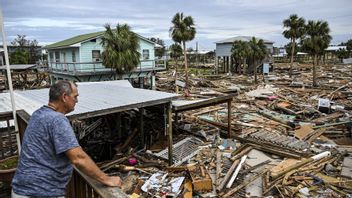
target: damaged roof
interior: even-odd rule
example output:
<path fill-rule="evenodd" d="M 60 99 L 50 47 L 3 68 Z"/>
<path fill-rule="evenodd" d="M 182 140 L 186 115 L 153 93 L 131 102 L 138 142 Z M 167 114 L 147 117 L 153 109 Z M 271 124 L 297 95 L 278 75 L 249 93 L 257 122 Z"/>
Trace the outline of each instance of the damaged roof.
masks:
<path fill-rule="evenodd" d="M 215 43 L 218 44 L 233 43 L 233 42 L 238 40 L 241 41 L 249 42 L 252 38 L 252 36 L 235 36 L 237 37 L 232 37 L 224 40 L 218 41 Z M 261 39 L 265 42 L 263 43 L 269 43 L 271 44 L 275 42 L 264 39 L 256 37 L 258 40 Z"/>
<path fill-rule="evenodd" d="M 79 101 L 76 105 L 75 110 L 67 115 L 69 119 L 78 118 L 85 118 L 108 114 L 128 110 L 135 108 L 140 108 L 171 102 L 171 100 L 177 97 L 179 95 L 156 91 L 143 89 L 133 88 L 126 79 L 121 81 L 88 82 L 77 83 L 79 95 L 78 100 Z M 37 109 L 48 103 L 49 88 L 42 89 L 21 91 L 16 91 L 14 92 L 16 107 L 17 110 L 23 109 L 25 111 L 30 115 Z M 9 93 L 0 93 L 0 112 L 6 112 L 11 111 L 11 102 Z"/>

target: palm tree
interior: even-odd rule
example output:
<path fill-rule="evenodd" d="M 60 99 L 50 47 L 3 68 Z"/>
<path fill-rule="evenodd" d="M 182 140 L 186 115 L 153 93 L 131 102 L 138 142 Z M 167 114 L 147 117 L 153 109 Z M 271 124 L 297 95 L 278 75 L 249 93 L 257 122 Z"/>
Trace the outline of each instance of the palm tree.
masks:
<path fill-rule="evenodd" d="M 349 54 L 349 58 L 351 56 L 352 46 L 352 39 L 351 39 L 347 41 L 346 44 L 346 48 Z"/>
<path fill-rule="evenodd" d="M 121 25 L 117 23 L 116 29 L 111 29 L 110 25 L 106 23 L 105 28 L 106 30 L 103 35 L 102 40 L 102 44 L 104 48 L 102 55 L 103 64 L 107 67 L 115 68 L 117 73 L 120 74 L 131 71 L 140 63 L 140 52 L 138 51 L 139 47 L 139 38 L 135 33 L 131 31 L 129 26 L 126 24 Z"/>
<path fill-rule="evenodd" d="M 250 52 L 250 50 L 248 42 L 239 40 L 235 40 L 232 46 L 231 52 L 233 53 L 231 55 L 235 61 L 239 66 L 240 68 L 241 64 L 245 64 L 246 60 L 246 57 L 247 59 Z M 237 70 L 237 65 L 236 68 Z M 241 71 L 240 72 L 241 74 Z M 243 72 L 244 74 L 244 71 Z"/>
<path fill-rule="evenodd" d="M 303 50 L 309 54 L 314 57 L 313 62 L 313 86 L 317 86 L 316 76 L 316 72 L 317 58 L 322 55 L 327 47 L 328 47 L 331 40 L 332 39 L 330 35 L 329 36 L 330 29 L 327 22 L 319 20 L 317 21 L 310 20 L 306 26 L 306 34 L 302 41 L 302 46 Z"/>
<path fill-rule="evenodd" d="M 170 57 L 174 59 L 175 61 L 175 84 L 177 79 L 178 65 L 178 61 L 179 57 L 183 56 L 182 55 L 182 51 L 183 53 L 182 47 L 177 43 L 175 43 L 171 45 L 170 48 L 169 47 L 171 54 L 170 52 Z M 179 86 L 175 85 L 175 90 L 177 94 L 178 92 L 178 87 Z"/>
<path fill-rule="evenodd" d="M 300 18 L 295 14 L 293 14 L 289 16 L 289 18 L 284 20 L 283 23 L 284 28 L 288 28 L 287 29 L 283 31 L 283 33 L 284 37 L 290 39 L 290 43 L 292 43 L 291 58 L 289 74 L 290 77 L 292 77 L 293 61 L 294 55 L 295 53 L 296 39 L 301 38 L 304 34 L 305 19 L 301 17 Z"/>
<path fill-rule="evenodd" d="M 188 72 L 187 57 L 187 53 L 186 42 L 194 39 L 196 32 L 194 21 L 192 17 L 190 16 L 184 16 L 183 13 L 175 13 L 177 14 L 173 17 L 172 22 L 173 26 L 169 29 L 170 34 L 173 40 L 174 41 L 178 43 L 182 43 L 184 55 L 185 67 L 186 78 L 185 87 L 185 95 L 189 97 L 188 82 Z"/>
<path fill-rule="evenodd" d="M 257 40 L 255 37 L 251 37 L 253 38 L 249 41 L 249 49 L 250 47 L 249 53 L 249 57 L 253 58 L 252 59 L 252 62 L 254 66 L 255 83 L 258 83 L 257 76 L 257 69 L 260 64 L 262 64 L 262 62 L 266 56 L 267 54 L 267 50 L 263 40 L 261 39 Z"/>

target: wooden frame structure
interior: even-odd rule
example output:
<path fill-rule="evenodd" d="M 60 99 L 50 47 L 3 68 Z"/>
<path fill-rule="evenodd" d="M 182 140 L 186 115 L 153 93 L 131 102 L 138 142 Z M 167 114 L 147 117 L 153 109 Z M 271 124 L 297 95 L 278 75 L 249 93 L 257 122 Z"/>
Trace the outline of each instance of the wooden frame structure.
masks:
<path fill-rule="evenodd" d="M 175 122 L 177 125 L 177 121 L 178 113 L 185 111 L 197 109 L 201 108 L 206 107 L 212 106 L 224 103 L 227 103 L 228 109 L 228 118 L 227 133 L 229 139 L 231 136 L 231 113 L 232 115 L 231 108 L 231 103 L 233 99 L 233 97 L 237 94 L 228 94 L 230 95 L 219 96 L 219 97 L 203 100 L 188 104 L 180 105 L 173 104 L 172 109 L 175 114 Z"/>
<path fill-rule="evenodd" d="M 67 187 L 66 192 L 66 197 L 71 198 L 93 198 L 108 197 L 128 197 L 118 188 L 107 187 L 90 178 L 86 175 L 75 168 L 73 175 L 70 182 Z M 110 110 L 99 111 L 81 114 L 77 114 L 67 117 L 71 120 L 76 119 L 82 119 L 104 115 L 108 114 L 117 113 L 137 108 L 140 110 L 140 126 L 141 142 L 144 143 L 143 133 L 144 135 L 143 126 L 144 123 L 143 118 L 143 112 L 145 107 L 153 106 L 158 105 L 163 105 L 165 109 L 166 123 L 166 130 L 168 134 L 168 139 L 169 149 L 168 153 L 169 159 L 169 163 L 172 164 L 172 147 L 173 143 L 172 136 L 172 112 L 171 99 L 164 99 L 162 100 L 133 105 L 126 107 L 110 109 Z M 29 121 L 30 115 L 23 110 L 19 110 L 17 113 L 17 117 L 19 128 L 20 138 L 22 142 L 22 140 L 25 130 Z"/>

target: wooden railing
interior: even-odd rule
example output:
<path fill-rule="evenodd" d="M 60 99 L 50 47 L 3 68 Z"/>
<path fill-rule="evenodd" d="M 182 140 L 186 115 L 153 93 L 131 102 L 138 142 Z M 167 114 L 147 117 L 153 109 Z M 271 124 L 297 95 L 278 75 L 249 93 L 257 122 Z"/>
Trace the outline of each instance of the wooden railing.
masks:
<path fill-rule="evenodd" d="M 82 173 L 77 169 L 75 169 L 73 174 L 71 180 L 66 189 L 66 197 L 69 198 L 109 198 L 112 197 L 125 198 L 129 197 L 119 189 L 120 188 L 114 187 L 107 187 L 90 178 Z"/>
<path fill-rule="evenodd" d="M 93 72 L 93 73 L 97 72 L 113 72 L 116 70 L 112 68 L 108 68 L 103 65 L 102 62 L 84 62 L 74 63 L 54 62 L 50 62 L 48 67 L 49 71 L 54 72 L 66 73 L 71 74 L 79 74 Z M 141 60 L 140 64 L 135 68 L 135 71 L 145 71 L 162 70 L 166 69 L 166 61 L 164 60 Z"/>

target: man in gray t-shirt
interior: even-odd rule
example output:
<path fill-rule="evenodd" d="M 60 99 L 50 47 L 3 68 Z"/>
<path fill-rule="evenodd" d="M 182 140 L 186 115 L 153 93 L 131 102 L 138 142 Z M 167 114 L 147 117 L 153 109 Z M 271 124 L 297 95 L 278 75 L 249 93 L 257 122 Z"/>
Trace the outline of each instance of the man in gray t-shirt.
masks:
<path fill-rule="evenodd" d="M 19 162 L 12 184 L 13 189 L 12 196 L 37 197 L 60 197 L 65 195 L 65 188 L 70 179 L 73 169 L 71 164 L 75 165 L 79 170 L 96 180 L 107 186 L 115 186 L 120 187 L 122 183 L 120 177 L 110 177 L 101 171 L 86 153 L 82 149 L 79 145 L 69 122 L 65 115 L 74 110 L 75 105 L 78 101 L 78 91 L 76 85 L 68 81 L 59 81 L 50 88 L 49 95 L 49 102 L 47 106 L 44 106 L 34 112 L 31 117 L 28 125 L 24 134 L 21 153 Z"/>

